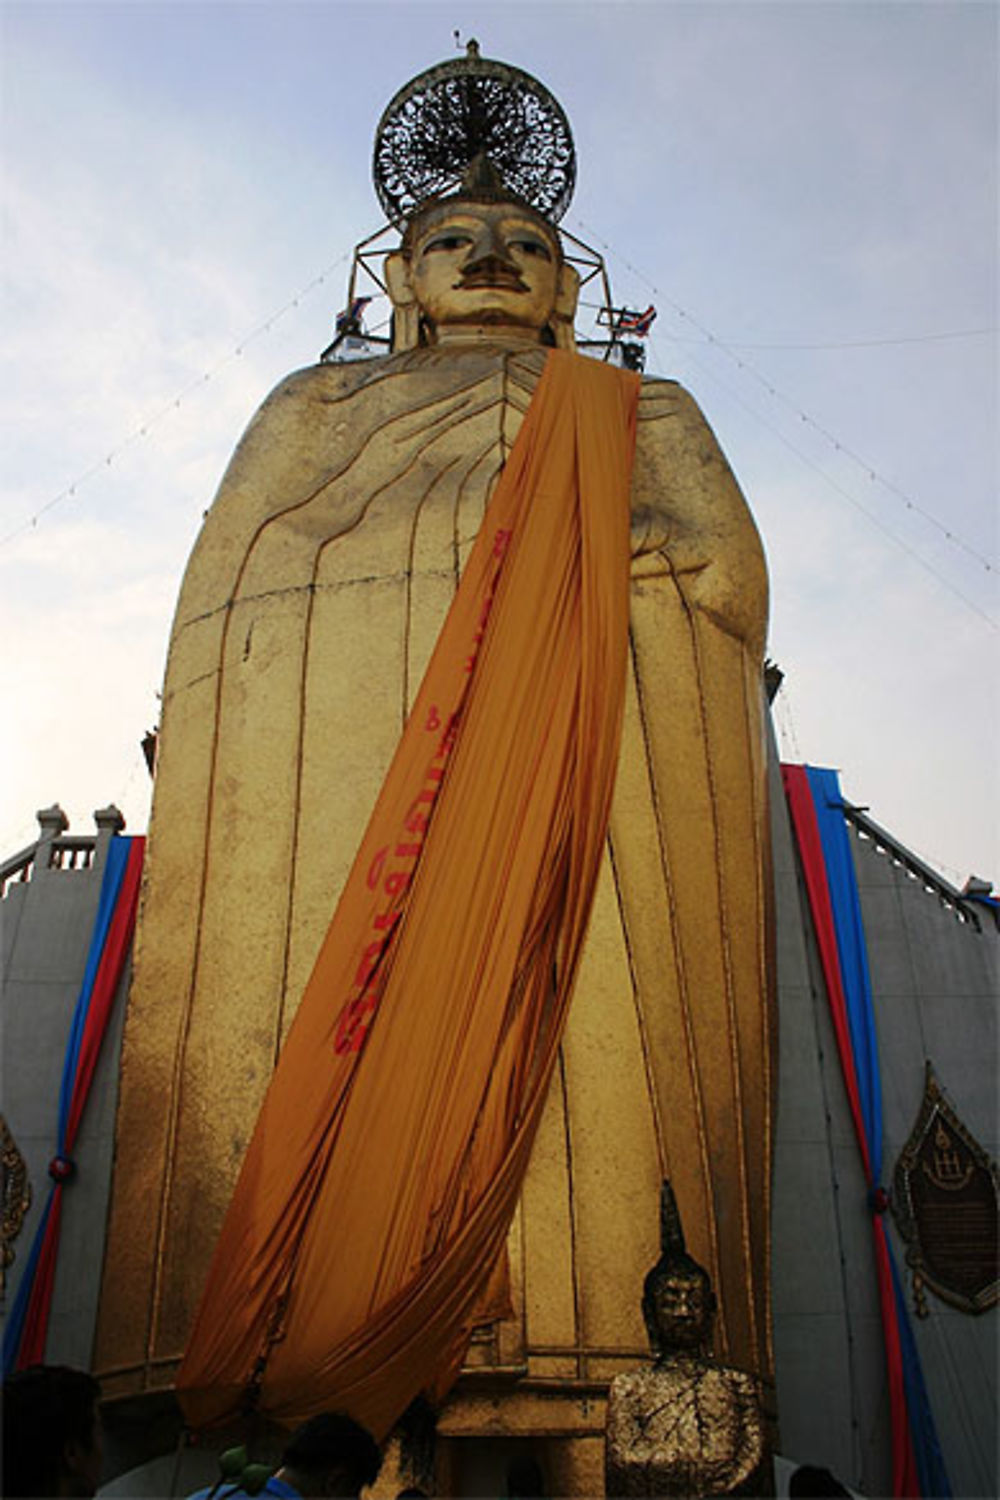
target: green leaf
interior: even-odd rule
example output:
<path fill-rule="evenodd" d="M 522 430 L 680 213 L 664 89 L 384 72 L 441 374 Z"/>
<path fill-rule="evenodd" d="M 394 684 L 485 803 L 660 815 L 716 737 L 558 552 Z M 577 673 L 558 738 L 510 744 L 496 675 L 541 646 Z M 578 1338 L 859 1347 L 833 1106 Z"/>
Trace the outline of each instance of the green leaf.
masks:
<path fill-rule="evenodd" d="M 271 1469 L 266 1465 L 255 1463 L 245 1466 L 242 1475 L 242 1486 L 248 1495 L 255 1496 L 261 1491 L 271 1474 Z"/>
<path fill-rule="evenodd" d="M 225 1480 L 238 1481 L 248 1461 L 248 1454 L 245 1446 L 241 1445 L 224 1451 L 219 1458 L 219 1463 L 222 1475 Z"/>

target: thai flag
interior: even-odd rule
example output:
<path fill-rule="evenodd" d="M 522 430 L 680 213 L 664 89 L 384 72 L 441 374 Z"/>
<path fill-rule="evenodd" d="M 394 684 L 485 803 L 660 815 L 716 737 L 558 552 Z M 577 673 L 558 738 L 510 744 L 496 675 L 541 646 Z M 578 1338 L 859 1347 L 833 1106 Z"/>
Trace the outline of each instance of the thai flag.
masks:
<path fill-rule="evenodd" d="M 627 332 L 643 338 L 648 334 L 652 324 L 657 315 L 655 307 L 651 303 L 645 311 L 640 313 L 626 309 L 621 312 L 617 323 L 616 332 L 621 333 Z"/>
<path fill-rule="evenodd" d="M 337 315 L 335 324 L 336 332 L 355 331 L 360 328 L 360 321 L 365 308 L 374 299 L 370 296 L 360 296 L 353 299 L 348 308 Z"/>

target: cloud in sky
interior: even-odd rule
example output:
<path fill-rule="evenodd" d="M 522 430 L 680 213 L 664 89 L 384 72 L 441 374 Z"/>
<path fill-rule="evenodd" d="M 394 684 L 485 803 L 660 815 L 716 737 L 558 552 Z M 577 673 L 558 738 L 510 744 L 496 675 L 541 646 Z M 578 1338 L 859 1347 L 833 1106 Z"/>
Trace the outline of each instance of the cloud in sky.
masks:
<path fill-rule="evenodd" d="M 774 595 L 771 649 L 788 674 L 779 723 L 805 759 L 840 767 L 847 794 L 952 877 L 1000 872 L 992 805 L 996 714 L 990 667 L 996 645 L 994 576 L 844 453 L 847 448 L 981 552 L 995 558 L 996 336 L 929 337 L 996 328 L 997 14 L 985 5 L 696 4 L 468 5 L 459 23 L 492 54 L 536 72 L 567 108 L 578 144 L 579 190 L 565 227 L 605 244 L 617 298 L 660 307 L 649 368 L 687 383 L 704 407 L 750 499 L 768 547 Z M 0 756 L 5 854 L 33 838 L 35 809 L 59 798 L 78 826 L 111 799 L 141 828 L 149 799 L 137 741 L 154 720 L 169 624 L 185 558 L 228 456 L 253 409 L 283 373 L 314 360 L 343 301 L 350 247 L 380 222 L 367 174 L 374 128 L 384 104 L 406 78 L 450 53 L 455 18 L 449 5 L 8 4 L 3 15 L 7 451 L 0 535 L 6 536 L 80 475 L 98 471 L 0 551 L 4 699 L 10 725 Z M 335 271 L 234 355 L 241 340 L 332 266 Z"/>

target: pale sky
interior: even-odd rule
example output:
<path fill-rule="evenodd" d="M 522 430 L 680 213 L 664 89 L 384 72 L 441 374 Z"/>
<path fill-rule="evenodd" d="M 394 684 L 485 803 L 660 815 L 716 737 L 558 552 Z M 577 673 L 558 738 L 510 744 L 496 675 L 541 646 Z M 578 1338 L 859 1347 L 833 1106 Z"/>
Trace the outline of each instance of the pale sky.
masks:
<path fill-rule="evenodd" d="M 647 371 L 682 381 L 701 403 L 747 495 L 768 549 L 773 595 L 770 653 L 787 673 L 775 714 L 784 757 L 839 768 L 845 794 L 958 885 L 971 873 L 1000 879 L 997 837 L 997 8 L 991 3 L 464 4 L 4 3 L 0 12 L 4 205 L 4 486 L 0 509 L 1 859 L 35 838 L 35 810 L 58 799 L 79 831 L 92 830 L 91 810 L 114 800 L 135 833 L 145 828 L 150 790 L 138 742 L 156 719 L 169 625 L 186 557 L 229 455 L 256 406 L 285 373 L 315 360 L 344 301 L 351 248 L 382 222 L 368 175 L 374 130 L 385 103 L 408 78 L 455 53 L 453 31 L 543 79 L 567 110 L 577 143 L 579 187 L 563 227 L 605 251 L 617 301 L 658 307 Z"/>

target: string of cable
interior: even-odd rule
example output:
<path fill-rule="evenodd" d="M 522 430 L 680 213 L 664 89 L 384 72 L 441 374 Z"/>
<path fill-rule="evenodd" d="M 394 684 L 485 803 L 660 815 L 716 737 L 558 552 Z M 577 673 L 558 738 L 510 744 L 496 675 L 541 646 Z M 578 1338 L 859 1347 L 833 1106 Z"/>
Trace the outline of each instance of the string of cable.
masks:
<path fill-rule="evenodd" d="M 891 481 L 882 476 L 868 460 L 855 452 L 774 385 L 772 381 L 736 352 L 740 348 L 782 348 L 863 347 L 900 342 L 920 342 L 948 338 L 980 336 L 991 333 L 989 329 L 969 330 L 955 334 L 926 335 L 904 340 L 866 340 L 837 345 L 735 345 L 719 338 L 697 318 L 672 299 L 582 220 L 577 218 L 578 225 L 687 323 L 698 331 L 702 342 L 718 349 L 738 367 L 763 386 L 770 396 L 784 405 L 802 422 L 818 433 L 838 452 L 861 468 L 871 481 L 878 484 L 901 500 L 907 509 L 918 514 L 950 542 L 964 551 L 989 573 L 996 572 L 994 563 Z M 855 502 L 863 513 L 874 519 L 864 507 Z M 895 541 L 900 541 L 890 532 L 886 532 Z M 907 551 L 913 550 L 898 542 Z M 941 576 L 930 569 L 936 578 Z"/>
<path fill-rule="evenodd" d="M 1000 632 L 1000 625 L 963 591 L 935 568 L 912 546 L 901 538 L 774 424 L 752 406 L 730 385 L 702 361 L 689 355 L 690 362 L 723 390 L 732 400 L 769 431 L 803 463 L 855 509 L 875 528 L 987 624 L 992 630 Z M 659 347 L 654 339 L 651 343 L 660 360 Z"/>
<path fill-rule="evenodd" d="M 716 343 L 731 350 L 812 351 L 840 350 L 858 348 L 891 347 L 910 344 L 956 341 L 997 335 L 998 329 L 992 327 L 978 329 L 945 331 L 927 334 L 888 338 L 815 342 L 788 341 L 759 343 L 707 337 L 685 338 L 673 335 L 671 341 L 679 345 Z M 581 302 L 579 306 L 597 311 L 604 310 L 601 303 Z"/>
<path fill-rule="evenodd" d="M 841 441 L 736 352 L 740 348 L 783 348 L 863 347 L 902 342 L 918 342 L 985 335 L 991 330 L 974 330 L 919 336 L 910 339 L 848 341 L 836 345 L 780 344 L 744 345 L 722 340 L 619 253 L 581 218 L 576 218 L 580 227 L 702 336 L 698 341 L 717 348 L 766 389 L 771 398 L 779 401 L 841 453 L 865 471 L 869 478 L 900 499 L 907 509 L 920 515 L 952 544 L 959 547 L 990 573 L 995 571 L 993 563 L 900 488 L 879 474 L 872 464 Z M 1 547 L 37 526 L 38 521 L 53 508 L 76 495 L 79 488 L 113 464 L 129 446 L 147 437 L 151 429 L 181 406 L 186 398 L 207 383 L 241 353 L 250 342 L 265 333 L 351 257 L 346 251 L 260 324 L 249 330 L 221 360 L 190 382 L 118 444 L 1 539 Z M 996 629 L 996 623 L 884 525 L 754 409 L 741 402 L 745 409 L 783 441 L 790 449 L 885 534 Z M 739 401 L 739 397 L 705 366 L 691 360 Z"/>
<path fill-rule="evenodd" d="M 0 538 L 0 548 L 35 527 L 42 517 L 61 503 L 75 496 L 79 489 L 116 462 L 129 447 L 147 437 L 152 429 L 181 406 L 185 400 L 211 380 L 224 368 L 241 355 L 251 342 L 270 330 L 275 323 L 299 305 L 301 301 L 350 260 L 352 252 L 345 252 L 310 281 L 296 294 L 261 323 L 250 329 L 226 355 L 183 387 L 159 409 L 146 418 L 130 433 L 89 468 L 80 474 L 24 521 Z"/>

